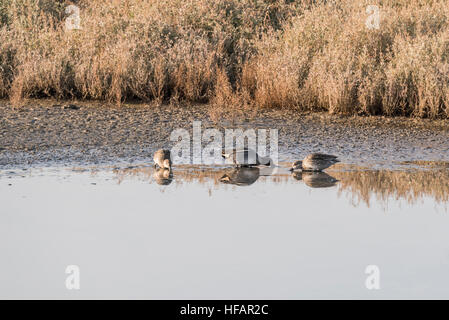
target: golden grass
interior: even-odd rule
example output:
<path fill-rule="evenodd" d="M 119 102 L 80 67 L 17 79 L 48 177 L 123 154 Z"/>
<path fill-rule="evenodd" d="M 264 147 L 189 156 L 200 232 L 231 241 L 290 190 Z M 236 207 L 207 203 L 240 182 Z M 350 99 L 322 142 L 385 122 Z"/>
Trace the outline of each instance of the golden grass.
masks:
<path fill-rule="evenodd" d="M 251 85 L 254 91 L 254 98 L 259 105 L 293 107 L 297 106 L 304 110 L 324 110 L 335 113 L 401 115 L 423 117 L 449 117 L 449 70 L 449 7 L 446 1 L 417 0 L 403 1 L 350 1 L 342 0 L 336 5 L 331 3 L 314 7 L 293 18 L 277 39 L 273 40 L 269 37 L 260 43 L 257 57 L 253 58 L 251 68 L 257 83 Z M 367 17 L 365 11 L 367 4 L 377 4 L 380 9 L 380 29 L 368 29 L 365 24 Z"/>
<path fill-rule="evenodd" d="M 239 117 L 256 108 L 292 108 L 299 110 L 323 110 L 331 113 L 400 115 L 432 118 L 449 116 L 449 7 L 446 0 L 343 0 L 339 1 L 209 0 L 114 0 L 78 1 L 82 30 L 65 30 L 65 8 L 71 1 L 29 0 L 1 0 L 0 5 L 0 97 L 7 97 L 15 104 L 21 104 L 24 99 L 32 97 L 54 97 L 60 99 L 94 99 L 120 102 L 128 99 L 161 102 L 210 102 L 212 114 L 216 119 L 236 112 Z M 366 5 L 378 5 L 380 9 L 380 29 L 368 29 L 365 24 L 368 17 Z"/>
<path fill-rule="evenodd" d="M 28 97 L 51 96 L 58 98 L 78 98 L 120 101 L 134 98 L 161 101 L 165 100 L 206 101 L 213 95 L 217 70 L 225 69 L 228 77 L 235 78 L 240 63 L 252 54 L 254 40 L 267 29 L 280 27 L 282 19 L 293 5 L 283 4 L 278 5 L 272 1 L 151 0 L 147 1 L 130 0 L 124 1 L 113 0 L 79 1 L 81 25 L 82 29 L 65 31 L 64 7 L 72 2 L 67 1 L 62 5 L 48 5 L 53 1 L 19 0 L 1 2 L 3 23 L 0 33 L 0 94 L 16 102 Z"/>

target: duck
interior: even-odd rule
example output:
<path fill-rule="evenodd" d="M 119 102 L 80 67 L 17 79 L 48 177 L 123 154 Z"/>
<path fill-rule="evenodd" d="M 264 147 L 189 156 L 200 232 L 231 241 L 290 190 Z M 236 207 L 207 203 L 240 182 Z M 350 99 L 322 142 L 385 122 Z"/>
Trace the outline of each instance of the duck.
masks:
<path fill-rule="evenodd" d="M 157 184 L 162 185 L 168 185 L 172 182 L 173 178 L 173 175 L 170 169 L 164 168 L 157 168 L 153 173 L 153 178 L 156 182 Z"/>
<path fill-rule="evenodd" d="M 257 181 L 260 175 L 260 169 L 256 167 L 242 167 L 238 168 L 234 168 L 230 170 L 228 169 L 225 173 L 219 180 L 221 182 L 227 184 L 231 184 L 239 186 L 248 186 L 252 184 Z"/>
<path fill-rule="evenodd" d="M 330 187 L 335 186 L 337 182 L 339 182 L 340 181 L 324 172 L 312 172 L 308 171 L 300 172 L 296 171 L 292 173 L 294 179 L 299 180 L 303 180 L 306 185 L 312 188 L 326 188 Z"/>
<path fill-rule="evenodd" d="M 295 161 L 292 165 L 290 171 L 298 170 L 305 171 L 315 171 L 319 172 L 335 164 L 336 163 L 341 162 L 337 158 L 337 156 L 319 153 L 312 153 L 307 156 L 302 160 Z"/>
<path fill-rule="evenodd" d="M 263 165 L 267 166 L 271 166 L 272 160 L 268 157 L 263 157 L 257 154 L 257 152 L 252 149 L 248 148 L 242 149 L 234 149 L 227 153 L 224 150 L 222 153 L 222 158 L 232 161 L 232 163 L 238 167 L 249 167 Z"/>
<path fill-rule="evenodd" d="M 172 164 L 171 158 L 171 154 L 170 150 L 163 149 L 159 149 L 154 153 L 153 160 L 155 164 L 155 167 L 170 169 Z"/>

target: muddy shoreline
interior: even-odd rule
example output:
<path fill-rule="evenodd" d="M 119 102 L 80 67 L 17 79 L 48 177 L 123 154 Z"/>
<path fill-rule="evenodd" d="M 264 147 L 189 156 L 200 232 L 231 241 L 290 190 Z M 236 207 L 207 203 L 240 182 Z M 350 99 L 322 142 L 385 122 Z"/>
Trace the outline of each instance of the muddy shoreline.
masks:
<path fill-rule="evenodd" d="M 22 108 L 12 108 L 7 101 L 0 101 L 0 169 L 51 166 L 69 166 L 120 163 L 126 164 L 151 162 L 152 154 L 156 149 L 163 147 L 170 148 L 173 144 L 169 139 L 171 131 L 183 127 L 191 132 L 193 121 L 202 121 L 202 128 L 216 128 L 222 130 L 226 128 L 279 129 L 279 161 L 288 161 L 298 159 L 311 152 L 326 152 L 336 154 L 346 163 L 362 164 L 367 162 L 381 164 L 388 167 L 394 163 L 404 161 L 429 160 L 449 161 L 449 120 L 437 120 L 377 117 L 347 117 L 318 113 L 302 114 L 292 111 L 278 110 L 262 111 L 248 119 L 241 121 L 222 121 L 215 124 L 210 118 L 207 105 L 177 106 L 150 106 L 143 104 L 108 105 L 92 102 L 61 102 L 50 100 L 30 101 Z M 73 103 L 76 107 L 66 107 Z"/>

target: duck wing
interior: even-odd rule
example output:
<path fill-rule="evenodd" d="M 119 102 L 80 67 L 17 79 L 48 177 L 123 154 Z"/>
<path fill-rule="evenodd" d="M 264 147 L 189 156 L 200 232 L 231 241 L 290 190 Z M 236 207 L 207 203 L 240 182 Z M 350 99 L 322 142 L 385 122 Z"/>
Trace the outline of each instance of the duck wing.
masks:
<path fill-rule="evenodd" d="M 257 163 L 258 158 L 257 154 L 254 150 L 245 148 L 245 149 L 232 150 L 229 154 L 223 154 L 223 157 L 226 158 L 231 159 L 234 164 L 239 165 L 256 165 Z"/>
<path fill-rule="evenodd" d="M 320 161 L 334 161 L 338 162 L 339 161 L 337 156 L 320 153 L 312 153 L 306 157 L 307 160 Z"/>
<path fill-rule="evenodd" d="M 254 183 L 260 177 L 260 172 L 258 168 L 236 168 L 238 169 L 227 170 L 225 174 L 219 179 L 222 183 L 238 185 L 239 186 L 248 186 Z"/>
<path fill-rule="evenodd" d="M 303 174 L 302 172 L 302 177 L 306 185 L 312 188 L 325 188 L 335 186 L 338 181 L 337 179 L 323 172 L 304 172 Z"/>

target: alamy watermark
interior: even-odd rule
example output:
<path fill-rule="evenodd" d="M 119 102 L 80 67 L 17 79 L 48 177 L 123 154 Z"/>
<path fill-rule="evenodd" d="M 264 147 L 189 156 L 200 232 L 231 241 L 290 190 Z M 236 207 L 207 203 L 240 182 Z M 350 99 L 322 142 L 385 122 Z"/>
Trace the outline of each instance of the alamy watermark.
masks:
<path fill-rule="evenodd" d="M 67 31 L 75 30 L 79 30 L 82 29 L 81 27 L 80 8 L 74 5 L 70 5 L 65 8 L 65 13 L 69 15 L 66 19 L 65 22 L 65 26 Z"/>
<path fill-rule="evenodd" d="M 65 285 L 68 290 L 79 290 L 80 288 L 80 270 L 79 266 L 75 265 L 68 265 L 65 270 L 65 273 L 69 276 L 67 276 L 65 281 Z"/>
<path fill-rule="evenodd" d="M 269 157 L 271 166 L 278 164 L 278 129 L 224 129 L 224 133 L 217 128 L 210 128 L 203 130 L 201 121 L 193 121 L 192 126 L 192 136 L 187 129 L 181 128 L 171 131 L 170 140 L 174 145 L 171 150 L 172 162 L 178 164 L 191 164 L 220 165 L 232 160 L 225 161 L 223 157 L 223 152 L 228 152 L 231 150 L 241 150 L 245 149 L 254 150 L 259 157 Z M 249 153 L 248 158 L 244 160 L 249 164 L 256 164 L 256 158 L 253 153 Z"/>
<path fill-rule="evenodd" d="M 68 16 L 65 21 L 65 26 L 67 31 L 74 30 L 78 30 L 82 29 L 81 26 L 80 8 L 75 5 L 70 5 L 65 8 L 65 12 Z M 368 15 L 369 15 L 366 20 L 365 24 L 368 29 L 380 29 L 380 9 L 378 5 L 368 5 L 365 10 Z M 335 4 L 335 2 L 333 1 L 330 3 Z"/>
<path fill-rule="evenodd" d="M 378 30 L 380 27 L 380 8 L 376 5 L 368 5 L 366 8 L 366 13 L 370 15 L 368 17 L 366 20 L 365 24 L 368 29 L 374 29 Z"/>
<path fill-rule="evenodd" d="M 365 281 L 365 285 L 368 290 L 379 290 L 380 288 L 380 270 L 378 266 L 376 265 L 368 265 L 365 269 L 365 274 L 367 274 L 368 275 Z"/>

